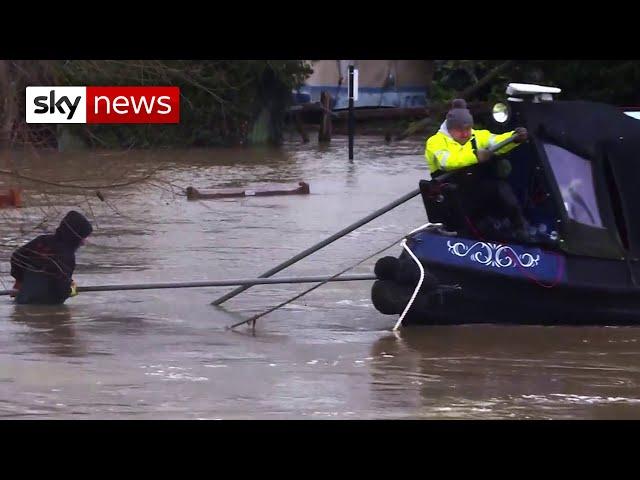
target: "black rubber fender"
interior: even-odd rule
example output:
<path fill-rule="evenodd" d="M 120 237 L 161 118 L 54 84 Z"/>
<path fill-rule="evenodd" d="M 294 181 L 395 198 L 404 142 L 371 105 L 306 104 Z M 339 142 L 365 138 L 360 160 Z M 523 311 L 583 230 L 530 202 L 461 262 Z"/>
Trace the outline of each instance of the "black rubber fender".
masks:
<path fill-rule="evenodd" d="M 379 259 L 376 263 L 374 267 L 374 273 L 379 279 L 384 280 L 395 280 L 397 276 L 398 272 L 400 268 L 400 261 L 395 257 L 391 256 L 387 256 Z"/>
<path fill-rule="evenodd" d="M 376 262 L 374 269 L 374 274 L 381 280 L 386 280 L 394 282 L 400 285 L 406 285 L 415 288 L 419 282 L 420 276 L 420 272 L 418 267 L 414 260 L 407 255 L 405 256 L 401 255 L 399 259 L 391 256 L 383 257 Z M 425 271 L 424 280 L 421 288 L 421 292 L 427 292 L 435 288 L 439 283 L 437 278 L 429 272 L 423 262 Z"/>
<path fill-rule="evenodd" d="M 381 314 L 392 315 L 400 314 L 404 309 L 409 298 L 401 293 L 403 289 L 393 281 L 387 280 L 378 280 L 373 283 L 371 293 L 371 297 L 373 305 Z"/>

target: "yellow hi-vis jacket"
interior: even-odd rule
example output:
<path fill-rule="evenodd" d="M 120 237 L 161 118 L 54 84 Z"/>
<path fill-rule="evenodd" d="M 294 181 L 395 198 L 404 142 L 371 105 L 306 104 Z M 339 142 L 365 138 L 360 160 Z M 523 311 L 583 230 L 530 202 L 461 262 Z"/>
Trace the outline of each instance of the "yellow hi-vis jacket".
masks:
<path fill-rule="evenodd" d="M 448 132 L 444 123 L 439 131 L 428 139 L 426 143 L 425 156 L 431 173 L 438 171 L 449 171 L 479 163 L 475 154 L 473 138 L 475 141 L 475 148 L 479 150 L 482 149 L 487 149 L 513 135 L 513 131 L 502 134 L 494 134 L 487 130 L 478 130 L 472 129 L 472 134 L 470 140 L 463 145 L 460 144 L 453 139 Z M 498 155 L 505 154 L 518 146 L 515 142 L 503 147 L 495 153 Z"/>

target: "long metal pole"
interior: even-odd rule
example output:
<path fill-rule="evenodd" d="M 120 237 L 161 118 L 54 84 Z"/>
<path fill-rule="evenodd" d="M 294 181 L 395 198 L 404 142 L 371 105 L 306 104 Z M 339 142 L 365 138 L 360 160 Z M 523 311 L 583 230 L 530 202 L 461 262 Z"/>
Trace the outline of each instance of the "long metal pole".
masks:
<path fill-rule="evenodd" d="M 285 284 L 310 283 L 332 281 L 358 281 L 375 280 L 376 276 L 372 274 L 361 274 L 357 275 L 346 275 L 334 278 L 330 276 L 289 277 L 269 278 L 248 278 L 213 281 L 187 282 L 161 283 L 135 284 L 123 284 L 92 286 L 81 286 L 77 287 L 77 292 L 121 291 L 126 290 L 169 289 L 184 288 L 229 286 L 240 285 L 249 286 L 265 284 Z M 0 290 L 0 295 L 9 295 L 16 292 L 14 290 Z"/>
<path fill-rule="evenodd" d="M 510 137 L 489 148 L 489 151 L 494 152 L 511 143 L 515 141 L 516 135 L 514 135 Z"/>

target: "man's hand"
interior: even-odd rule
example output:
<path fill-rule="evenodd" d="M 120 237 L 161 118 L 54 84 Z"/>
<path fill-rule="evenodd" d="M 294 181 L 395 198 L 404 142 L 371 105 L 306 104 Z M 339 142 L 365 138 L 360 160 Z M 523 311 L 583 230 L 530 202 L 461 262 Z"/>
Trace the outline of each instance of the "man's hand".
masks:
<path fill-rule="evenodd" d="M 71 288 L 70 297 L 74 297 L 78 295 L 76 282 L 72 280 L 71 284 Z"/>
<path fill-rule="evenodd" d="M 17 280 L 16 280 L 12 288 L 15 292 L 12 292 L 10 295 L 11 298 L 15 298 L 21 287 L 21 282 Z"/>
<path fill-rule="evenodd" d="M 477 158 L 479 163 L 482 163 L 487 161 L 492 157 L 493 153 L 488 150 L 482 149 L 476 151 L 476 156 Z"/>
<path fill-rule="evenodd" d="M 515 137 L 514 141 L 517 143 L 522 143 L 528 140 L 528 132 L 526 128 L 522 127 L 519 127 L 515 129 Z"/>

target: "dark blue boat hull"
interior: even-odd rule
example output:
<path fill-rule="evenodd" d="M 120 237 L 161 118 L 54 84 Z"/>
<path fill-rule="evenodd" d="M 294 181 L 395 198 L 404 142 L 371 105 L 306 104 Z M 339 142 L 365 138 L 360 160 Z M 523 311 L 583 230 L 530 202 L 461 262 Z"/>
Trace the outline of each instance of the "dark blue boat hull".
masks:
<path fill-rule="evenodd" d="M 422 232 L 408 242 L 409 247 L 441 284 L 461 285 L 461 291 L 440 293 L 436 291 L 421 292 L 406 316 L 404 324 L 448 324 L 493 323 L 547 325 L 629 325 L 640 324 L 640 289 L 634 284 L 637 265 L 630 262 L 571 256 L 555 251 L 548 251 L 537 246 L 508 245 L 447 236 L 430 232 Z M 398 315 L 403 311 L 415 289 L 414 285 L 401 285 L 391 280 L 377 280 L 372 289 L 372 298 L 375 307 L 383 313 Z"/>

